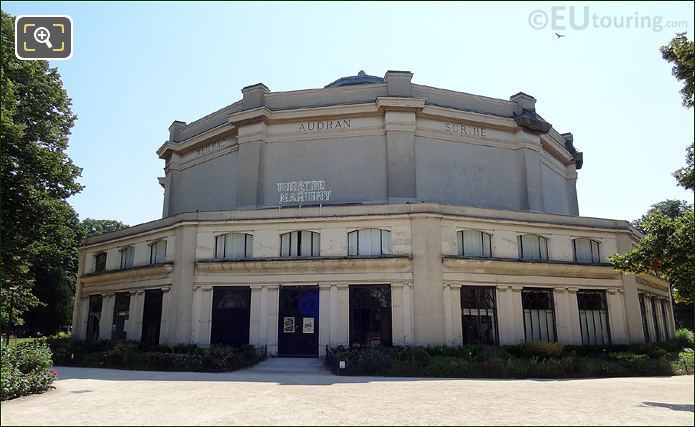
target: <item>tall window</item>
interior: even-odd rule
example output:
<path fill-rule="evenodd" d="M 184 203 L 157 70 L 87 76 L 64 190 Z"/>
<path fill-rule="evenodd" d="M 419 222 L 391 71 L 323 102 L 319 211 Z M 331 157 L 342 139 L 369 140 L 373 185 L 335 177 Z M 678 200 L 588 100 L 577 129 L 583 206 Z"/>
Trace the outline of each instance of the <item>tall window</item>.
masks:
<path fill-rule="evenodd" d="M 280 257 L 311 257 L 320 256 L 320 235 L 321 234 L 309 231 L 293 231 L 281 235 L 281 244 Z"/>
<path fill-rule="evenodd" d="M 547 239 L 541 236 L 526 234 L 526 235 L 517 236 L 518 242 L 519 259 L 535 260 L 548 260 L 548 248 Z"/>
<path fill-rule="evenodd" d="M 121 250 L 121 269 L 126 269 L 132 267 L 134 262 L 134 246 L 131 245 Z"/>
<path fill-rule="evenodd" d="M 251 258 L 252 256 L 253 240 L 253 235 L 244 233 L 227 233 L 216 237 L 215 254 L 215 258 L 222 259 L 236 259 Z"/>
<path fill-rule="evenodd" d="M 115 297 L 112 328 L 111 339 L 114 340 L 127 340 L 127 334 L 125 328 L 125 321 L 129 318 L 130 298 L 130 292 L 122 292 L 120 293 L 116 293 Z"/>
<path fill-rule="evenodd" d="M 457 233 L 458 247 L 458 254 L 461 256 L 486 257 L 492 257 L 491 244 L 491 235 L 480 231 L 468 230 L 464 230 Z"/>
<path fill-rule="evenodd" d="M 101 272 L 106 270 L 107 254 L 106 252 L 101 252 L 95 255 L 95 272 Z"/>
<path fill-rule="evenodd" d="M 157 344 L 159 343 L 159 339 L 161 326 L 161 317 L 162 311 L 163 293 L 161 289 L 145 290 L 144 306 L 143 307 L 142 324 L 141 341 L 146 343 Z"/>
<path fill-rule="evenodd" d="M 213 293 L 211 331 L 211 345 L 220 344 L 235 346 L 245 345 L 249 343 L 250 319 L 251 291 L 250 287 L 213 287 Z"/>
<path fill-rule="evenodd" d="M 166 258 L 166 254 L 167 242 L 164 238 L 155 242 L 150 245 L 150 264 L 154 264 L 161 263 L 165 262 Z"/>
<path fill-rule="evenodd" d="M 609 330 L 607 305 L 605 291 L 579 290 L 577 293 L 577 298 L 579 313 L 579 318 L 582 337 L 582 343 L 586 345 L 608 345 L 611 343 Z"/>
<path fill-rule="evenodd" d="M 663 337 L 660 326 L 656 306 L 656 297 L 650 297 L 651 305 L 651 312 L 653 320 L 656 341 L 662 341 Z"/>
<path fill-rule="evenodd" d="M 644 294 L 639 294 L 639 302 L 642 320 L 643 331 L 645 342 L 651 341 L 651 339 L 649 331 L 647 315 L 646 310 L 646 303 Z"/>
<path fill-rule="evenodd" d="M 554 306 L 552 290 L 548 289 L 522 289 L 522 303 L 524 314 L 524 321 L 525 339 L 527 342 L 534 341 L 556 342 Z"/>
<path fill-rule="evenodd" d="M 375 229 L 361 229 L 348 233 L 348 255 L 382 255 L 391 253 L 391 232 L 387 230 Z"/>
<path fill-rule="evenodd" d="M 350 313 L 349 336 L 350 346 L 392 346 L 391 298 L 390 285 L 355 285 L 349 287 L 349 303 Z"/>
<path fill-rule="evenodd" d="M 100 332 L 99 329 L 102 307 L 102 295 L 91 295 L 89 301 L 87 327 L 85 339 L 88 341 L 95 341 L 99 339 Z"/>
<path fill-rule="evenodd" d="M 578 238 L 573 240 L 574 255 L 574 259 L 576 262 L 587 263 L 600 263 L 600 255 L 599 242 L 590 239 Z"/>
<path fill-rule="evenodd" d="M 461 291 L 462 331 L 464 344 L 479 344 L 496 345 L 498 341 L 495 293 L 495 287 L 475 287 L 463 286 Z"/>

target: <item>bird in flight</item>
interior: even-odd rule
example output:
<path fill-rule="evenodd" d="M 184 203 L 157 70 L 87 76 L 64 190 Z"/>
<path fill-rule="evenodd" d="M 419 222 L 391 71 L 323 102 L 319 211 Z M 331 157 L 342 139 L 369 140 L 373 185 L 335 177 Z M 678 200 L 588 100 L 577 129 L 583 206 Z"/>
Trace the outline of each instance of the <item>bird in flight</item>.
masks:
<path fill-rule="evenodd" d="M 558 39 L 560 38 L 565 37 L 565 35 L 557 33 L 554 34 L 556 35 Z"/>

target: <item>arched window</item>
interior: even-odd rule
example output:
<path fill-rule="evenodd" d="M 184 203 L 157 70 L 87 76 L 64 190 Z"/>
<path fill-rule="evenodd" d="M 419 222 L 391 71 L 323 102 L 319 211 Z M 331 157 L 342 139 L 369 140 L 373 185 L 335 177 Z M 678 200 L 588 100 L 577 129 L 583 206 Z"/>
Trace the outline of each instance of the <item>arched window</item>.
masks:
<path fill-rule="evenodd" d="M 150 264 L 154 264 L 161 263 L 165 262 L 166 258 L 166 252 L 167 242 L 164 238 L 155 242 L 150 245 Z"/>
<path fill-rule="evenodd" d="M 491 244 L 491 235 L 480 231 L 468 230 L 464 230 L 457 233 L 458 247 L 458 252 L 459 256 L 488 257 L 492 257 Z"/>
<path fill-rule="evenodd" d="M 599 242 L 589 239 L 581 238 L 573 239 L 574 259 L 576 262 L 587 263 L 600 263 L 600 249 Z"/>
<path fill-rule="evenodd" d="M 307 231 L 295 231 L 281 234 L 281 242 L 280 257 L 313 257 L 320 256 L 320 234 L 315 232 Z"/>
<path fill-rule="evenodd" d="M 96 254 L 95 255 L 95 272 L 101 272 L 106 270 L 107 254 L 106 252 L 100 252 Z"/>
<path fill-rule="evenodd" d="M 518 241 L 518 250 L 520 259 L 535 260 L 548 260 L 548 249 L 547 238 L 540 236 L 527 234 L 525 235 L 521 235 L 517 237 Z"/>
<path fill-rule="evenodd" d="M 251 258 L 252 256 L 253 240 L 253 235 L 244 233 L 227 233 L 216 237 L 215 248 L 215 258 L 222 259 L 236 259 Z"/>
<path fill-rule="evenodd" d="M 126 269 L 132 267 L 134 262 L 134 247 L 135 246 L 131 245 L 121 249 L 121 260 L 120 269 Z"/>
<path fill-rule="evenodd" d="M 387 230 L 375 229 L 360 229 L 348 233 L 348 256 L 361 255 L 382 255 L 391 253 L 391 232 Z"/>

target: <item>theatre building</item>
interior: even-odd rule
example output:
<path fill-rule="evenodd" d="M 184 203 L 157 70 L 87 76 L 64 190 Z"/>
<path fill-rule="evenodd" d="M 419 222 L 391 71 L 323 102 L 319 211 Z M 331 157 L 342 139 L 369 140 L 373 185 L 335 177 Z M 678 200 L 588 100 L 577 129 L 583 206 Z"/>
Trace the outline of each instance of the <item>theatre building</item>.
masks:
<path fill-rule="evenodd" d="M 536 110 L 536 99 L 522 92 L 503 100 L 411 83 L 411 72 L 388 71 L 383 78 L 364 74 L 341 78 L 323 88 L 274 93 L 261 83 L 242 88 L 242 99 L 193 122 L 173 122 L 157 154 L 164 162 L 164 173 L 158 180 L 164 190 L 162 219 L 87 239 L 81 249 L 73 323 L 77 339 L 123 339 L 167 344 L 194 343 L 204 347 L 217 344 L 265 346 L 271 355 L 319 356 L 330 346 L 514 344 L 526 341 L 553 341 L 574 345 L 601 345 L 667 340 L 675 331 L 668 283 L 650 275 L 625 275 L 613 269 L 608 257 L 636 245 L 641 235 L 625 221 L 580 216 L 575 183 L 583 161 L 570 133 L 560 133 Z"/>

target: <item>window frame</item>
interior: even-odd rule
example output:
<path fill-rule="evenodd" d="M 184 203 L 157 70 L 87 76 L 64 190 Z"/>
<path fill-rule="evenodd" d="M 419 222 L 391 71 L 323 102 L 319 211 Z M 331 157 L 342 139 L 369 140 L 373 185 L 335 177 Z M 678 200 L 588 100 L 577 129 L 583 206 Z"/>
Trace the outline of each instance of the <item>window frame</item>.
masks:
<path fill-rule="evenodd" d="M 467 229 L 457 230 L 457 250 L 458 256 L 465 257 L 491 258 L 493 257 L 492 244 L 492 234 L 481 230 Z M 479 233 L 481 241 L 482 255 L 467 255 L 465 248 L 465 232 L 470 232 Z M 485 240 L 487 236 L 487 249 Z M 486 255 L 486 248 L 488 253 Z"/>
<path fill-rule="evenodd" d="M 361 228 L 359 229 L 355 229 L 347 233 L 348 247 L 348 256 L 371 256 L 392 255 L 392 247 L 391 230 L 379 228 Z M 360 254 L 359 235 L 359 231 L 369 231 L 372 233 L 375 231 L 379 231 L 379 237 L 380 247 L 379 254 Z M 355 249 L 353 254 L 351 243 L 350 245 L 351 235 L 355 233 Z M 386 239 L 388 243 L 388 250 L 384 251 L 384 240 Z"/>
<path fill-rule="evenodd" d="M 314 257 L 320 257 L 320 233 L 310 230 L 293 230 L 280 234 L 280 257 L 285 258 Z M 302 255 L 303 243 L 302 235 L 305 233 L 309 233 L 310 238 L 309 245 L 309 255 Z M 287 246 L 287 253 L 284 253 L 284 246 L 283 239 L 285 238 L 289 239 Z M 296 240 L 295 255 L 291 255 L 293 250 L 293 241 Z M 315 245 L 314 246 L 315 240 L 317 240 Z"/>
<path fill-rule="evenodd" d="M 499 345 L 499 331 L 497 314 L 496 287 L 492 286 L 461 286 L 460 291 L 461 322 L 462 330 L 462 341 L 464 345 Z M 492 321 L 493 333 L 492 342 L 488 342 L 483 340 L 470 340 L 467 343 L 465 334 L 464 319 L 467 316 L 476 320 L 479 331 L 481 323 L 480 320 L 484 317 L 491 317 Z M 472 299 L 490 298 L 492 302 L 492 307 L 464 307 L 465 292 L 472 291 L 473 293 Z M 490 294 L 485 296 L 481 295 L 485 292 Z M 465 314 L 467 310 L 470 314 Z M 481 311 L 486 312 L 481 315 Z M 475 314 L 472 313 L 475 309 Z M 490 316 L 490 311 L 492 312 Z"/>
<path fill-rule="evenodd" d="M 532 288 L 523 288 L 521 296 L 522 302 L 522 310 L 525 342 L 537 341 L 544 342 L 558 342 L 557 326 L 555 305 L 554 296 L 554 290 L 551 288 Z M 530 293 L 540 293 L 542 292 L 548 293 L 549 307 L 551 308 L 541 309 L 546 311 L 545 315 L 546 333 L 549 339 L 547 340 L 542 340 L 542 331 L 539 330 L 539 339 L 537 340 L 534 338 L 532 310 L 539 311 L 540 309 L 525 308 L 526 297 L 524 296 Z M 547 310 L 551 310 L 551 320 L 553 335 L 552 340 L 550 340 L 550 331 L 548 328 L 548 315 Z M 526 310 L 529 310 L 530 325 L 527 325 L 526 318 Z M 531 326 L 531 340 L 528 339 L 528 327 Z M 537 318 L 540 324 L 540 313 L 538 313 Z"/>
<path fill-rule="evenodd" d="M 253 233 L 231 231 L 233 232 L 230 232 L 219 234 L 215 236 L 214 245 L 214 254 L 213 252 L 214 259 L 221 260 L 228 260 L 247 259 L 253 257 Z M 244 235 L 244 255 L 241 257 L 226 256 L 227 246 L 227 239 L 233 236 L 241 236 Z M 219 246 L 219 238 L 225 238 L 222 246 L 223 250 L 222 256 L 219 256 L 218 250 Z"/>
<path fill-rule="evenodd" d="M 101 251 L 95 254 L 94 255 L 94 260 L 95 264 L 94 268 L 94 272 L 97 273 L 106 271 L 106 270 L 108 255 L 106 251 Z"/>
<path fill-rule="evenodd" d="M 135 245 L 129 245 L 119 250 L 121 257 L 120 265 L 120 269 L 125 269 L 134 267 L 134 261 Z M 129 260 L 129 265 L 127 264 Z"/>
<path fill-rule="evenodd" d="M 580 289 L 576 292 L 581 338 L 582 336 L 582 345 L 612 345 L 612 340 L 606 290 L 584 289 Z M 582 308 L 580 295 L 599 295 L 601 299 L 601 308 L 597 309 L 592 309 Z M 591 342 L 591 336 L 589 333 L 588 312 L 592 312 L 592 321 L 594 333 L 593 338 L 594 342 Z M 601 332 L 601 342 L 597 342 L 599 337 L 596 330 L 596 312 L 599 312 L 598 316 Z M 605 337 L 603 326 L 605 316 Z M 582 322 L 582 312 L 584 312 L 584 322 Z"/>
<path fill-rule="evenodd" d="M 541 235 L 530 233 L 517 235 L 517 243 L 519 259 L 521 260 L 538 261 L 549 261 L 549 238 Z M 529 258 L 524 256 L 524 245 L 523 243 L 524 237 L 530 237 L 528 236 L 537 238 L 538 244 L 539 254 L 539 258 Z M 541 243 L 543 241 L 544 245 Z"/>
<path fill-rule="evenodd" d="M 161 238 L 149 244 L 150 252 L 150 264 L 158 264 L 166 262 L 167 251 L 168 247 L 168 243 L 166 238 Z M 156 251 L 155 247 L 161 243 L 165 244 L 164 245 L 163 254 L 163 259 L 158 261 L 156 257 Z"/>
<path fill-rule="evenodd" d="M 588 264 L 597 264 L 601 263 L 601 257 L 600 242 L 594 239 L 588 238 L 581 238 L 574 238 L 572 241 L 573 248 L 574 262 Z M 577 253 L 577 249 L 576 244 L 577 240 L 585 240 L 589 242 L 591 255 L 591 261 L 578 260 Z M 596 257 L 594 257 L 594 243 L 596 246 Z"/>

